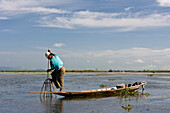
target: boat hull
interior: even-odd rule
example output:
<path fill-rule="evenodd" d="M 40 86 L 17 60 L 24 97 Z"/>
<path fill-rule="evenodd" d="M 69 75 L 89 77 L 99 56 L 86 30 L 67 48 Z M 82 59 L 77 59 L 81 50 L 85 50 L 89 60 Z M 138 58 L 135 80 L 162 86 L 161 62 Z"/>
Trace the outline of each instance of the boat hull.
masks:
<path fill-rule="evenodd" d="M 132 91 L 139 89 L 141 87 L 145 87 L 143 86 L 147 83 L 145 82 L 141 82 L 141 84 L 139 85 L 137 85 L 129 87 L 116 89 L 108 88 L 101 89 L 87 90 L 83 91 L 71 92 L 56 92 L 52 94 L 54 94 L 61 95 L 59 96 L 72 97 L 83 97 L 98 96 L 115 96 L 120 95 L 120 92 L 124 90 L 128 90 L 129 92 Z"/>

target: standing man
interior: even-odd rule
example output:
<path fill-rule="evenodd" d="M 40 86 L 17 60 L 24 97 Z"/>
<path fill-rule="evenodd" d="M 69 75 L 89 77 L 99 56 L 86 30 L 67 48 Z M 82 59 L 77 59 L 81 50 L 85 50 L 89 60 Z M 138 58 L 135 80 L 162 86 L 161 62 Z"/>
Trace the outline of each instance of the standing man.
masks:
<path fill-rule="evenodd" d="M 47 72 L 52 71 L 50 70 L 54 70 L 51 74 L 52 78 L 52 82 L 54 82 L 54 83 L 56 87 L 56 88 L 60 88 L 60 92 L 62 92 L 63 87 L 64 83 L 65 67 L 64 68 L 63 63 L 62 61 L 57 54 L 52 53 L 50 49 L 47 50 L 49 51 L 45 53 L 45 55 L 50 61 L 50 63 L 51 69 L 48 69 Z"/>

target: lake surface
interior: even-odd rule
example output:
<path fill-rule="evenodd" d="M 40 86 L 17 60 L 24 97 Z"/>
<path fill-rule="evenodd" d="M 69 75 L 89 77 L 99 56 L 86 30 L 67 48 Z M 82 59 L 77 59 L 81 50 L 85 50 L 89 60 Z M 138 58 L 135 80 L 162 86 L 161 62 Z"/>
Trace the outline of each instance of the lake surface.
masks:
<path fill-rule="evenodd" d="M 0 113 L 128 113 L 126 112 L 136 113 L 140 112 L 145 113 L 170 113 L 170 76 L 149 76 L 145 75 L 141 76 L 138 74 L 132 74 L 110 73 L 66 73 L 65 78 L 65 82 L 63 91 L 79 91 L 83 90 L 96 89 L 100 88 L 99 84 L 103 84 L 107 87 L 113 87 L 117 84 L 121 84 L 123 83 L 127 84 L 131 83 L 131 84 L 137 81 L 141 82 L 146 80 L 147 84 L 145 87 L 145 92 L 147 92 L 151 95 L 147 96 L 143 95 L 143 96 L 136 97 L 122 98 L 118 96 L 114 97 L 96 98 L 76 98 L 68 99 L 61 96 L 56 96 L 45 98 L 39 94 L 32 94 L 27 92 L 34 91 L 40 91 L 43 83 L 46 78 L 45 74 L 15 74 L 9 74 L 11 73 L 4 74 L 0 73 Z M 122 106 L 128 105 L 132 105 L 130 111 L 122 108 Z M 141 89 L 138 90 L 141 92 Z"/>

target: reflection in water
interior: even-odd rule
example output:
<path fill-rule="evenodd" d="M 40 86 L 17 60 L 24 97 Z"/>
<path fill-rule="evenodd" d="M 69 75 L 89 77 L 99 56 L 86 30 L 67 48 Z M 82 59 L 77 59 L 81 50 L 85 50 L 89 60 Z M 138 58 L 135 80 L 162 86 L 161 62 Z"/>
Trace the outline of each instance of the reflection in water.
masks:
<path fill-rule="evenodd" d="M 57 99 L 57 95 L 51 95 L 47 97 L 48 96 L 44 96 L 40 95 L 40 101 L 43 105 L 44 104 L 46 111 L 50 113 L 62 113 L 63 111 L 63 100 L 61 99 Z"/>
<path fill-rule="evenodd" d="M 64 106 L 63 105 L 63 100 L 61 99 L 57 99 L 53 107 L 53 112 L 56 113 L 62 113 L 63 111 Z"/>
<path fill-rule="evenodd" d="M 47 103 L 51 102 L 49 103 L 56 101 L 57 97 L 58 96 L 50 94 L 49 96 L 45 96 L 40 94 L 40 99 L 41 103 Z"/>
<path fill-rule="evenodd" d="M 45 111 L 52 113 L 63 113 L 65 108 L 66 113 L 67 112 L 69 112 L 68 110 L 74 111 L 75 108 L 72 108 L 72 103 L 79 103 L 77 104 L 76 105 L 77 108 L 81 108 L 85 101 L 86 102 L 92 101 L 96 100 L 95 101 L 99 100 L 99 101 L 103 99 L 114 100 L 120 99 L 119 100 L 118 104 L 119 103 L 123 103 L 133 101 L 137 101 L 142 100 L 147 98 L 147 96 L 143 95 L 139 95 L 135 97 L 131 97 L 125 98 L 118 96 L 104 97 L 98 96 L 100 97 L 80 97 L 76 98 L 78 97 L 71 98 L 65 97 L 61 98 L 57 98 L 57 95 L 54 95 L 46 97 L 44 96 L 40 96 L 40 100 L 43 105 L 46 106 L 43 108 L 47 109 Z M 88 106 L 87 107 L 88 109 Z"/>
<path fill-rule="evenodd" d="M 76 73 L 72 73 L 66 74 L 65 79 L 66 83 L 64 87 L 65 87 L 65 91 L 75 91 L 91 89 L 97 89 L 101 83 L 105 84 L 109 87 L 115 86 L 116 84 L 125 83 L 132 83 L 135 81 L 145 81 L 148 83 L 145 87 L 145 92 L 149 92 L 150 95 L 145 97 L 145 95 L 141 97 L 133 97 L 123 98 L 119 97 L 95 98 L 71 98 L 69 99 L 65 98 L 61 98 L 61 96 L 57 96 L 56 99 L 54 94 L 52 98 L 48 97 L 44 98 L 42 94 L 41 99 L 38 94 L 31 94 L 27 92 L 34 91 L 39 91 L 44 81 L 45 76 L 41 75 L 33 74 L 26 75 L 21 75 L 17 74 L 0 74 L 0 113 L 36 113 L 34 112 L 41 113 L 79 113 L 98 113 L 96 112 L 105 113 L 118 113 L 126 111 L 121 107 L 130 104 L 132 107 L 130 113 L 146 112 L 153 113 L 170 113 L 170 76 L 166 77 L 158 77 L 154 76 L 150 77 L 150 76 L 119 75 L 119 73 L 114 74 L 110 73 L 106 73 L 101 76 L 85 76 L 90 74 Z M 91 75 L 97 75 L 95 72 Z M 110 81 L 110 79 L 115 79 L 114 81 Z"/>
<path fill-rule="evenodd" d="M 147 99 L 147 96 L 142 94 L 143 95 L 139 95 L 134 97 L 130 97 L 126 98 L 118 97 L 116 98 L 120 99 L 120 103 L 123 103 L 133 101 L 138 101 L 142 100 Z"/>

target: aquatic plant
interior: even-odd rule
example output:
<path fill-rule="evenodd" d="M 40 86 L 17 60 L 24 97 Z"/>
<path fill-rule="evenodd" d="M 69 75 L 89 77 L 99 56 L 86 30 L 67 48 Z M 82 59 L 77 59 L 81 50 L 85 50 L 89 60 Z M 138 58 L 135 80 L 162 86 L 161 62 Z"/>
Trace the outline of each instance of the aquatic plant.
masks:
<path fill-rule="evenodd" d="M 123 90 L 119 92 L 119 96 L 124 97 L 122 98 L 126 98 L 132 96 L 138 96 L 139 94 L 138 90 L 134 90 L 134 91 L 128 89 L 124 89 L 126 90 Z"/>
<path fill-rule="evenodd" d="M 150 109 L 148 108 L 145 110 L 150 111 Z"/>
<path fill-rule="evenodd" d="M 99 86 L 103 88 L 104 87 L 106 86 L 102 83 L 103 84 L 99 84 Z"/>
<path fill-rule="evenodd" d="M 151 95 L 147 92 L 142 95 L 150 96 L 148 95 Z"/>
<path fill-rule="evenodd" d="M 128 110 L 128 112 L 131 111 L 131 105 L 129 104 L 127 105 L 122 106 L 123 109 Z"/>
<path fill-rule="evenodd" d="M 148 74 L 150 75 L 146 75 L 149 76 L 155 76 L 152 74 Z"/>
<path fill-rule="evenodd" d="M 142 95 L 149 96 L 150 94 L 148 92 L 144 93 L 142 93 L 137 90 L 131 90 L 127 88 L 125 90 L 121 90 L 121 91 L 117 93 L 117 95 L 123 97 L 121 98 L 135 97 Z"/>
<path fill-rule="evenodd" d="M 114 81 L 116 79 L 107 79 L 110 81 Z"/>

